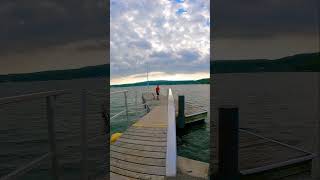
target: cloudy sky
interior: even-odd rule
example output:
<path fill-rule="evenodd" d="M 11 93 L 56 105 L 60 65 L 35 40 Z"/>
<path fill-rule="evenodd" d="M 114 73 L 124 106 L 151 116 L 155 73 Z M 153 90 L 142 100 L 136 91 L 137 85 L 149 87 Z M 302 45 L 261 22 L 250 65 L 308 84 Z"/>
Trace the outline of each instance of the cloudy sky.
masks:
<path fill-rule="evenodd" d="M 26 1 L 14 0 L 0 0 L 0 74 L 19 73 L 33 72 L 49 70 L 77 68 L 85 66 L 101 64 L 107 64 L 106 52 L 108 40 L 106 39 L 108 22 L 106 20 L 109 13 L 104 0 L 42 0 L 30 0 Z"/>
<path fill-rule="evenodd" d="M 231 0 L 214 0 L 212 4 L 211 20 L 213 18 L 213 30 L 211 39 L 213 44 L 211 51 L 213 60 L 224 59 L 259 59 L 263 58 L 272 59 L 302 53 L 315 52 L 319 51 L 319 9 L 320 5 L 318 0 L 241 0 L 237 1 Z"/>
<path fill-rule="evenodd" d="M 110 52 L 111 84 L 131 83 L 146 80 L 146 73 L 148 68 L 149 74 L 149 80 L 181 80 L 205 78 L 209 77 L 210 23 L 210 13 L 209 0 L 159 0 L 155 1 L 145 0 L 111 0 L 110 23 Z"/>

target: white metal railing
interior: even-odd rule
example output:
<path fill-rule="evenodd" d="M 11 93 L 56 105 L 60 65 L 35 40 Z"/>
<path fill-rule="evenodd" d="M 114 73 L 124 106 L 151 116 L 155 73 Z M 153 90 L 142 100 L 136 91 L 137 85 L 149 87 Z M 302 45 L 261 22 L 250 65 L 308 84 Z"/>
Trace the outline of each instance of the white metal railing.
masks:
<path fill-rule="evenodd" d="M 116 114 L 110 118 L 110 120 L 114 119 L 123 114 L 126 113 L 126 118 L 128 121 L 129 117 L 128 113 L 129 113 L 128 109 L 128 105 L 127 96 L 128 90 L 123 90 L 125 91 L 118 91 L 110 92 L 110 95 L 115 94 L 122 94 L 123 92 L 124 98 L 124 102 L 125 110 L 122 111 Z"/>
<path fill-rule="evenodd" d="M 56 91 L 51 91 L 21 95 L 9 97 L 0 98 L 0 106 L 4 106 L 8 104 L 15 103 L 37 99 L 46 98 L 46 103 L 48 127 L 49 152 L 42 155 L 34 159 L 27 164 L 21 166 L 16 169 L 8 174 L 0 178 L 0 180 L 11 180 L 16 179 L 24 175 L 33 169 L 41 165 L 41 163 L 49 158 L 51 159 L 51 175 L 53 180 L 58 180 L 60 179 L 58 158 L 57 153 L 56 137 L 55 128 L 55 122 L 56 100 L 57 96 L 72 93 L 68 90 L 54 90 Z M 89 95 L 99 97 L 103 94 L 97 94 L 90 92 L 86 90 L 82 90 L 81 97 L 81 117 L 80 121 L 81 127 L 81 180 L 87 180 L 89 176 L 88 169 L 88 142 L 90 142 L 96 138 L 88 139 L 87 114 L 87 96 Z M 128 97 L 127 96 L 128 90 L 122 91 L 110 92 L 110 95 L 115 94 L 124 94 L 124 104 L 125 110 L 122 111 L 111 117 L 110 120 L 111 120 L 123 114 L 126 114 L 126 119 L 129 119 Z M 135 106 L 136 115 L 139 112 L 144 112 L 148 111 L 149 106 L 145 103 L 141 105 L 147 106 L 148 108 L 142 111 L 138 111 L 137 102 L 136 98 Z"/>
<path fill-rule="evenodd" d="M 124 107 L 125 109 L 117 113 L 110 118 L 110 120 L 116 119 L 118 117 L 124 114 L 126 115 L 126 119 L 129 120 L 129 112 L 134 112 L 134 113 L 137 118 L 139 112 L 140 113 L 145 113 L 149 111 L 149 107 L 147 103 L 143 103 L 140 105 L 144 106 L 144 108 L 143 110 L 139 110 L 138 105 L 137 99 L 137 95 L 135 95 L 135 102 L 133 103 L 128 103 L 128 90 L 124 90 L 122 91 L 118 91 L 110 92 L 110 95 L 115 94 L 123 94 L 124 96 L 124 106 L 116 106 L 119 107 Z M 129 108 L 129 107 L 134 106 L 134 111 L 130 111 Z"/>
<path fill-rule="evenodd" d="M 177 157 L 176 156 L 177 152 L 176 137 L 176 124 L 175 107 L 174 98 L 171 89 L 169 89 L 168 92 L 168 105 L 167 109 L 168 119 L 167 138 L 167 144 L 166 163 L 166 176 L 169 177 L 175 177 L 176 175 L 176 161 Z"/>
<path fill-rule="evenodd" d="M 42 163 L 45 160 L 50 157 L 51 161 L 52 176 L 54 180 L 58 180 L 59 178 L 58 167 L 58 163 L 56 143 L 56 138 L 54 122 L 55 122 L 56 96 L 66 94 L 69 92 L 66 90 L 58 90 L 56 91 L 50 91 L 37 93 L 33 93 L 29 94 L 16 96 L 0 98 L 0 105 L 4 105 L 8 104 L 37 99 L 46 98 L 46 103 L 48 127 L 48 138 L 50 147 L 49 152 L 31 161 L 30 163 L 23 165 L 10 173 L 0 178 L 0 180 L 8 180 L 17 179 Z"/>

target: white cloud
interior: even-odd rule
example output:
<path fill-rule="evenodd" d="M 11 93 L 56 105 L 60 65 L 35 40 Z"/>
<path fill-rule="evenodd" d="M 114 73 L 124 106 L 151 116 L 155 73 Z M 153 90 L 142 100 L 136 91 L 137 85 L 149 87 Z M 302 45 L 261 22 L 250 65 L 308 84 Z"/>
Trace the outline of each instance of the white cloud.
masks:
<path fill-rule="evenodd" d="M 207 23 L 209 19 L 209 0 L 186 0 L 180 3 L 174 0 L 159 0 L 155 1 L 145 0 L 111 0 L 110 23 L 110 30 L 111 78 L 122 78 L 129 77 L 133 78 L 135 74 L 140 74 L 146 72 L 146 64 L 148 64 L 151 72 L 160 72 L 168 74 L 181 74 L 187 74 L 209 72 L 209 45 L 210 47 L 209 35 L 210 28 Z M 176 13 L 180 9 L 184 9 L 184 13 Z"/>

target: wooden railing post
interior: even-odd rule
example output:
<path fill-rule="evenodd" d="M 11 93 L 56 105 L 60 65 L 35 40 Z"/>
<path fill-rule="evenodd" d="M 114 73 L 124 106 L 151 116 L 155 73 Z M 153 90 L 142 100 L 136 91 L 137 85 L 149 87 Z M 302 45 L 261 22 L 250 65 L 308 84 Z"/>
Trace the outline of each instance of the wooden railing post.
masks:
<path fill-rule="evenodd" d="M 88 180 L 88 154 L 87 129 L 87 120 L 86 115 L 87 107 L 86 109 L 87 103 L 87 93 L 84 89 L 81 94 L 81 123 L 80 121 L 81 127 L 81 164 L 82 172 L 81 170 L 82 176 L 82 180 Z"/>
<path fill-rule="evenodd" d="M 59 178 L 59 169 L 57 153 L 55 127 L 55 110 L 56 106 L 55 102 L 56 100 L 56 96 L 47 96 L 46 99 L 47 114 L 48 126 L 48 136 L 50 149 L 51 165 L 51 170 L 52 176 L 54 180 L 58 180 Z"/>
<path fill-rule="evenodd" d="M 231 106 L 219 107 L 218 130 L 218 168 L 217 179 L 235 180 L 239 179 L 238 157 L 239 149 L 239 123 L 238 108 Z"/>

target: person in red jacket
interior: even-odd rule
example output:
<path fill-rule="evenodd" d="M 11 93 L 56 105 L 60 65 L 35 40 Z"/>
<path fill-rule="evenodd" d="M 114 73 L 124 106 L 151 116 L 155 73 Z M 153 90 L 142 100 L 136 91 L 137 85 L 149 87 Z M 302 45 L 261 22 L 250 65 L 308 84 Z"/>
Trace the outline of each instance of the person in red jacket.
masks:
<path fill-rule="evenodd" d="M 159 100 L 160 88 L 158 84 L 156 88 L 157 100 Z"/>

